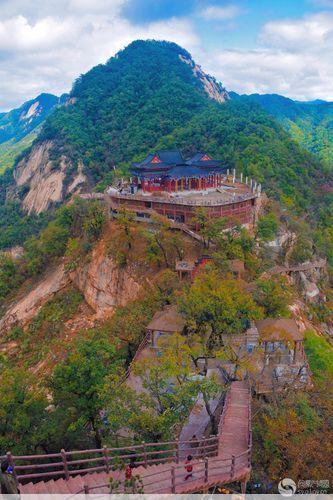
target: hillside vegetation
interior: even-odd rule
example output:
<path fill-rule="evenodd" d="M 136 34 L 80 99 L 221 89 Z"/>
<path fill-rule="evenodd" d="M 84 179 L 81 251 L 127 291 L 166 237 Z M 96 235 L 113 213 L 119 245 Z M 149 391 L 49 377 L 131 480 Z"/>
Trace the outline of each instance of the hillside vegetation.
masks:
<path fill-rule="evenodd" d="M 316 155 L 324 164 L 333 168 L 333 103 L 322 101 L 298 102 L 282 96 L 274 94 L 261 95 L 257 94 L 253 94 L 248 96 L 242 96 L 242 99 L 258 103 L 270 114 L 276 118 L 290 135 L 294 139 L 307 149 Z"/>

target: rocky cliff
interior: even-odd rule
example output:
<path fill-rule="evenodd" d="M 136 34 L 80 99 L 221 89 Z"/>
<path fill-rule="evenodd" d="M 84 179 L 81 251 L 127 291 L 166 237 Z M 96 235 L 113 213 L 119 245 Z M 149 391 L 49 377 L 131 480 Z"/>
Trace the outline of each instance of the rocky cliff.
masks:
<path fill-rule="evenodd" d="M 121 268 L 116 264 L 112 257 L 107 254 L 106 246 L 104 241 L 100 241 L 89 256 L 89 260 L 74 271 L 67 272 L 65 262 L 47 272 L 26 294 L 10 305 L 0 321 L 0 338 L 15 325 L 26 326 L 38 313 L 43 305 L 51 299 L 59 292 L 72 284 L 81 291 L 87 304 L 91 307 L 95 314 L 96 319 L 102 320 L 111 315 L 116 306 L 125 305 L 128 301 L 136 298 L 141 289 L 143 281 L 132 266 Z"/>
<path fill-rule="evenodd" d="M 108 255 L 105 247 L 105 243 L 102 240 L 94 249 L 89 263 L 71 274 L 71 280 L 75 285 L 83 294 L 87 303 L 95 310 L 98 318 L 103 318 L 111 314 L 116 306 L 125 305 L 128 301 L 136 298 L 141 288 L 140 280 L 135 275 L 135 270 L 130 267 L 120 268 L 116 263 L 112 257 Z"/>
<path fill-rule="evenodd" d="M 215 100 L 220 103 L 223 103 L 230 99 L 229 95 L 226 89 L 213 77 L 204 72 L 201 67 L 194 62 L 192 58 L 186 57 L 180 54 L 179 57 L 182 61 L 190 66 L 192 70 L 194 75 L 200 80 L 203 85 L 205 91 L 209 97 Z"/>
<path fill-rule="evenodd" d="M 30 153 L 19 162 L 14 172 L 14 177 L 16 184 L 16 190 L 22 189 L 24 193 L 22 200 L 22 206 L 24 210 L 30 214 L 31 212 L 40 213 L 48 209 L 53 203 L 62 202 L 68 194 L 74 194 L 80 192 L 82 186 L 87 183 L 87 179 L 83 172 L 82 164 L 79 164 L 73 174 L 72 163 L 65 157 L 61 158 L 59 166 L 56 168 L 50 157 L 50 152 L 52 145 L 52 141 L 46 141 L 33 147 Z"/>

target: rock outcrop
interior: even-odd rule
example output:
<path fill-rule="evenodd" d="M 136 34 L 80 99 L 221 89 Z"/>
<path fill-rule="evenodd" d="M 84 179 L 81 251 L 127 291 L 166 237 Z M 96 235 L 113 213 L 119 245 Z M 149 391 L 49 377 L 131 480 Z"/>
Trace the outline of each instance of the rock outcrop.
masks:
<path fill-rule="evenodd" d="M 196 64 L 193 60 L 182 55 L 179 55 L 179 58 L 184 62 L 190 66 L 195 76 L 200 80 L 203 85 L 205 91 L 209 97 L 215 100 L 220 103 L 224 103 L 226 101 L 230 99 L 229 95 L 225 88 L 213 77 L 205 73 L 200 66 Z"/>
<path fill-rule="evenodd" d="M 137 297 L 142 285 L 142 280 L 131 266 L 127 267 L 119 267 L 112 257 L 107 254 L 105 242 L 100 241 L 93 250 L 88 262 L 83 264 L 73 272 L 67 272 L 64 262 L 51 271 L 46 273 L 35 286 L 8 308 L 6 312 L 0 321 L 0 337 L 17 324 L 24 327 L 37 315 L 42 306 L 60 291 L 68 286 L 73 285 L 81 291 L 87 304 L 92 308 L 97 319 L 102 319 L 111 315 L 116 306 L 123 305 Z"/>
<path fill-rule="evenodd" d="M 100 242 L 93 251 L 90 262 L 86 265 L 75 271 L 71 275 L 72 282 L 83 294 L 87 303 L 96 311 L 97 317 L 105 317 L 111 314 L 116 306 L 123 305 L 136 298 L 141 288 L 138 278 L 135 277 L 135 272 L 127 267 L 123 268 L 119 267 L 112 257 L 107 255 L 104 242 Z"/>
<path fill-rule="evenodd" d="M 36 145 L 26 157 L 19 162 L 15 170 L 14 176 L 17 187 L 27 191 L 22 201 L 22 208 L 28 213 L 40 213 L 48 209 L 52 203 L 58 203 L 63 201 L 68 194 L 72 194 L 80 192 L 81 187 L 87 182 L 87 178 L 83 173 L 83 165 L 79 164 L 75 173 L 71 173 L 68 181 L 69 170 L 73 167 L 65 157 L 61 159 L 59 167 L 55 168 L 53 163 L 50 158 L 50 151 L 52 147 L 52 142 L 48 141 Z"/>
<path fill-rule="evenodd" d="M 38 313 L 42 306 L 58 292 L 67 286 L 70 282 L 69 276 L 65 272 L 64 264 L 61 264 L 45 275 L 37 285 L 8 309 L 0 321 L 0 336 L 1 336 L 16 324 L 24 326 Z"/>

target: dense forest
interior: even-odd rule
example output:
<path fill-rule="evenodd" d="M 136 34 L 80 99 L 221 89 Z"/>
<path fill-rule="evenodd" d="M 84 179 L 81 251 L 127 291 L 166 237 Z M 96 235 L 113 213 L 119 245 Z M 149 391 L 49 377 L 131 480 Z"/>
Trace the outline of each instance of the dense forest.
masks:
<path fill-rule="evenodd" d="M 333 164 L 333 103 L 319 100 L 304 102 L 295 101 L 279 95 L 273 94 L 262 95 L 258 94 L 239 96 L 233 93 L 234 98 L 258 103 L 270 114 L 276 118 L 290 135 L 294 139 L 307 149 L 316 155 L 322 162 L 331 167 Z"/>

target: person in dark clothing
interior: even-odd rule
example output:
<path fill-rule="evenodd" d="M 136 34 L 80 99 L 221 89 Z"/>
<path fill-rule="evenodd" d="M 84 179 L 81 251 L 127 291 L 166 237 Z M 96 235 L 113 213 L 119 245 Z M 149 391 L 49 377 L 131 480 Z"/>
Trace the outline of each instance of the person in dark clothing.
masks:
<path fill-rule="evenodd" d="M 185 480 L 187 480 L 193 476 L 193 470 L 192 459 L 193 459 L 192 455 L 188 455 L 186 460 L 185 463 L 185 469 L 187 473 L 185 476 Z"/>
<path fill-rule="evenodd" d="M 19 492 L 15 480 L 12 473 L 12 469 L 8 461 L 9 460 L 5 460 L 1 463 L 0 482 L 0 490 L 2 494 L 8 494 L 12 495 L 20 493 Z"/>

